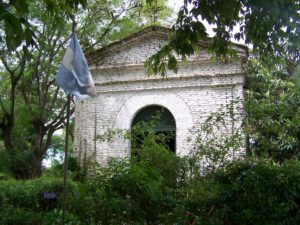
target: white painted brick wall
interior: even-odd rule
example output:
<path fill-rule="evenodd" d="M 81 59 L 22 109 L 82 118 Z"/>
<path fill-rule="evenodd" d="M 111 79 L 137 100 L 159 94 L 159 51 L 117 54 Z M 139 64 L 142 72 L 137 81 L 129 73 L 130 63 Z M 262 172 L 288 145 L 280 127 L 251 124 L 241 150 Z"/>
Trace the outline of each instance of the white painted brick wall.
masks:
<path fill-rule="evenodd" d="M 103 55 L 96 56 L 90 65 L 92 74 L 96 85 L 97 93 L 97 98 L 81 101 L 77 101 L 75 109 L 75 138 L 74 149 L 81 159 L 91 159 L 103 164 L 112 157 L 125 157 L 130 156 L 130 141 L 115 136 L 111 142 L 102 142 L 95 139 L 96 135 L 105 133 L 110 129 L 130 129 L 131 122 L 138 111 L 145 106 L 156 104 L 166 107 L 173 115 L 176 121 L 176 154 L 181 155 L 187 155 L 193 146 L 193 142 L 188 142 L 191 132 L 196 131 L 210 114 L 219 110 L 236 98 L 243 100 L 243 93 L 244 77 L 242 66 L 246 53 L 240 58 L 227 62 L 209 61 L 210 56 L 203 51 L 189 59 L 187 63 L 180 65 L 179 73 L 175 74 L 169 70 L 166 78 L 156 76 L 146 77 L 143 65 L 145 60 L 159 49 L 166 41 L 166 37 L 149 33 L 147 37 L 139 38 L 129 44 L 123 43 L 113 51 L 108 51 Z"/>

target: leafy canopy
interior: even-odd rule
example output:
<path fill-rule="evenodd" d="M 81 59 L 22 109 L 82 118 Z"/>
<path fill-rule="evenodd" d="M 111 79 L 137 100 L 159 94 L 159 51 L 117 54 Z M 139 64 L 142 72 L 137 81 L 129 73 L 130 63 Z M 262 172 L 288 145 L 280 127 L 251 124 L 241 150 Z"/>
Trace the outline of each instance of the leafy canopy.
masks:
<path fill-rule="evenodd" d="M 247 75 L 247 83 L 248 87 L 247 94 L 247 100 L 245 105 L 248 116 L 246 117 L 247 121 L 247 125 L 246 130 L 249 136 L 250 140 L 249 150 L 252 155 L 258 158 L 268 158 L 280 163 L 288 159 L 300 160 L 300 131 L 299 127 L 300 121 L 300 90 L 295 79 L 299 74 L 294 78 L 288 76 L 279 69 L 269 69 L 257 60 L 252 59 L 248 61 L 245 68 Z"/>
<path fill-rule="evenodd" d="M 0 40 L 5 39 L 7 49 L 10 51 L 15 49 L 23 43 L 27 46 L 31 46 L 36 44 L 36 37 L 35 32 L 34 21 L 30 20 L 29 16 L 29 12 L 30 4 L 35 2 L 37 3 L 41 1 L 29 0 L 9 0 L 0 2 Z M 53 14 L 59 11 L 69 18 L 73 17 L 72 11 L 81 7 L 85 8 L 87 4 L 87 0 L 66 0 L 62 1 L 48 0 L 44 0 L 42 1 L 46 6 L 49 14 Z"/>
<path fill-rule="evenodd" d="M 173 33 L 168 44 L 148 60 L 146 64 L 150 69 L 150 73 L 160 73 L 164 74 L 165 68 L 177 70 L 177 64 L 174 59 L 173 51 L 178 55 L 182 56 L 182 61 L 188 56 L 195 53 L 200 40 L 207 40 L 209 51 L 215 54 L 216 57 L 221 58 L 234 54 L 232 50 L 230 40 L 244 40 L 246 44 L 252 45 L 254 52 L 262 59 L 269 62 L 276 62 L 283 58 L 289 63 L 299 63 L 300 56 L 299 52 L 300 48 L 300 38 L 299 34 L 300 28 L 299 18 L 300 14 L 300 1 L 296 0 L 276 0 L 272 1 L 248 0 L 229 0 L 225 1 L 221 0 L 184 0 L 184 4 L 179 11 L 177 20 L 173 27 Z M 208 35 L 205 27 L 202 21 L 206 21 L 214 27 L 215 36 L 208 40 Z M 151 3 L 154 0 L 147 0 Z"/>

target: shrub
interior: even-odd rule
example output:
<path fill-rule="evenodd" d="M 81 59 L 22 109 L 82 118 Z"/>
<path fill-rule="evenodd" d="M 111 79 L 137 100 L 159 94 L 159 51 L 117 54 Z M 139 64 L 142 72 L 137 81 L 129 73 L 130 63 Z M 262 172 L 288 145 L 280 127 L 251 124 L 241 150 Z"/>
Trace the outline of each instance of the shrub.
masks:
<path fill-rule="evenodd" d="M 174 196 L 174 190 L 176 190 L 177 166 L 180 159 L 169 151 L 158 144 L 149 149 L 144 148 L 140 149 L 139 157 L 135 158 L 119 160 L 112 160 L 105 168 L 101 168 L 99 174 L 95 177 L 91 179 L 85 184 L 81 186 L 80 194 L 77 198 L 73 198 L 72 206 L 75 214 L 80 214 L 80 219 L 86 224 L 156 224 L 161 218 L 165 214 L 171 211 L 174 207 Z"/>
<path fill-rule="evenodd" d="M 253 59 L 246 64 L 247 82 L 248 87 L 247 94 L 247 100 L 245 106 L 248 115 L 247 120 L 247 131 L 250 139 L 249 152 L 254 156 L 260 158 L 269 158 L 277 162 L 282 163 L 286 160 L 300 160 L 300 154 L 300 97 L 299 81 L 299 77 L 296 81 L 291 77 L 286 75 L 283 70 L 279 67 L 271 69 L 265 66 L 257 60 Z"/>
<path fill-rule="evenodd" d="M 213 173 L 220 168 L 227 164 L 231 161 L 241 157 L 241 156 L 245 155 L 245 148 L 244 143 L 245 135 L 243 129 L 243 125 L 241 122 L 241 117 L 243 113 L 242 106 L 242 101 L 239 99 L 235 99 L 230 102 L 230 104 L 220 107 L 218 111 L 210 114 L 196 131 L 192 132 L 192 137 L 189 139 L 196 141 L 193 148 L 189 155 L 190 163 L 192 163 L 193 170 L 202 175 L 208 175 L 209 173 Z"/>
<path fill-rule="evenodd" d="M 83 183 L 69 183 L 67 224 L 113 224 L 135 224 L 178 224 L 211 225 L 270 225 L 293 225 L 300 224 L 300 162 L 286 161 L 282 166 L 268 161 L 252 161 L 248 160 L 232 162 L 215 171 L 208 176 L 194 176 L 190 172 L 189 176 L 184 176 L 186 169 L 186 161 L 158 147 L 146 151 L 142 151 L 139 159 L 112 160 L 105 168 L 101 168 L 98 175 L 87 180 Z M 41 224 L 45 225 L 60 224 L 61 214 L 62 179 L 43 179 L 24 181 L 9 180 L 0 182 L 0 224 Z"/>
<path fill-rule="evenodd" d="M 286 162 L 282 167 L 270 162 L 258 161 L 248 161 L 244 162 L 237 162 L 229 165 L 223 170 L 216 174 L 215 180 L 222 188 L 218 194 L 216 208 L 214 215 L 218 217 L 222 218 L 224 224 L 258 224 L 256 225 L 270 224 L 287 225 L 300 224 L 300 166 L 299 162 Z"/>
<path fill-rule="evenodd" d="M 50 212 L 61 208 L 62 202 L 62 193 L 63 183 L 62 179 L 46 178 L 31 180 L 10 180 L 0 181 L 0 224 L 30 224 L 34 225 L 39 224 L 46 224 L 43 222 L 50 220 L 51 218 L 47 216 Z M 69 182 L 69 198 L 75 190 L 76 186 L 73 182 Z"/>
<path fill-rule="evenodd" d="M 300 163 L 288 161 L 282 166 L 270 162 L 260 161 L 236 161 L 227 165 L 222 169 L 216 171 L 211 179 L 193 180 L 185 190 L 186 197 L 182 201 L 181 205 L 177 205 L 171 218 L 166 218 L 173 223 L 181 224 L 222 225 L 250 225 L 254 224 L 259 225 L 293 225 L 300 224 Z"/>

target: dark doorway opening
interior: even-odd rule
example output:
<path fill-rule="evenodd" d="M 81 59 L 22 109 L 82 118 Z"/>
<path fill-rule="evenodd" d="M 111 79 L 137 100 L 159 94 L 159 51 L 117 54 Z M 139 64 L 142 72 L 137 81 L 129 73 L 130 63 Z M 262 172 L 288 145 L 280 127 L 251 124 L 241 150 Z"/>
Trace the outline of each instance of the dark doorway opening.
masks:
<path fill-rule="evenodd" d="M 131 142 L 132 152 L 140 148 L 143 143 L 148 134 L 149 136 L 149 132 L 153 132 L 160 137 L 164 138 L 158 138 L 158 142 L 164 142 L 162 144 L 171 151 L 175 153 L 176 151 L 176 125 L 175 120 L 173 116 L 169 110 L 161 106 L 157 105 L 152 105 L 142 109 L 137 113 L 132 122 L 131 128 L 133 132 L 139 132 L 134 134 Z"/>

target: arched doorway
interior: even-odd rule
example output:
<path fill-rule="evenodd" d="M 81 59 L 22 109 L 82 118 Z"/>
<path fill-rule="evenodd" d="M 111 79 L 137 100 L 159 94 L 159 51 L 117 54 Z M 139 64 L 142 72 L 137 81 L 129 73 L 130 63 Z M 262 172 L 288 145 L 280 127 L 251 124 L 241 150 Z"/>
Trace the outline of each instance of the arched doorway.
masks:
<path fill-rule="evenodd" d="M 150 133 L 148 132 L 153 132 L 160 137 L 164 137 L 157 140 L 163 140 L 164 146 L 174 153 L 176 152 L 176 123 L 174 118 L 171 112 L 166 108 L 159 105 L 151 105 L 141 109 L 135 116 L 132 121 L 131 128 L 133 132 L 137 132 L 133 137 L 131 143 L 132 152 L 137 149 L 141 146 L 143 142 L 145 137 Z"/>

